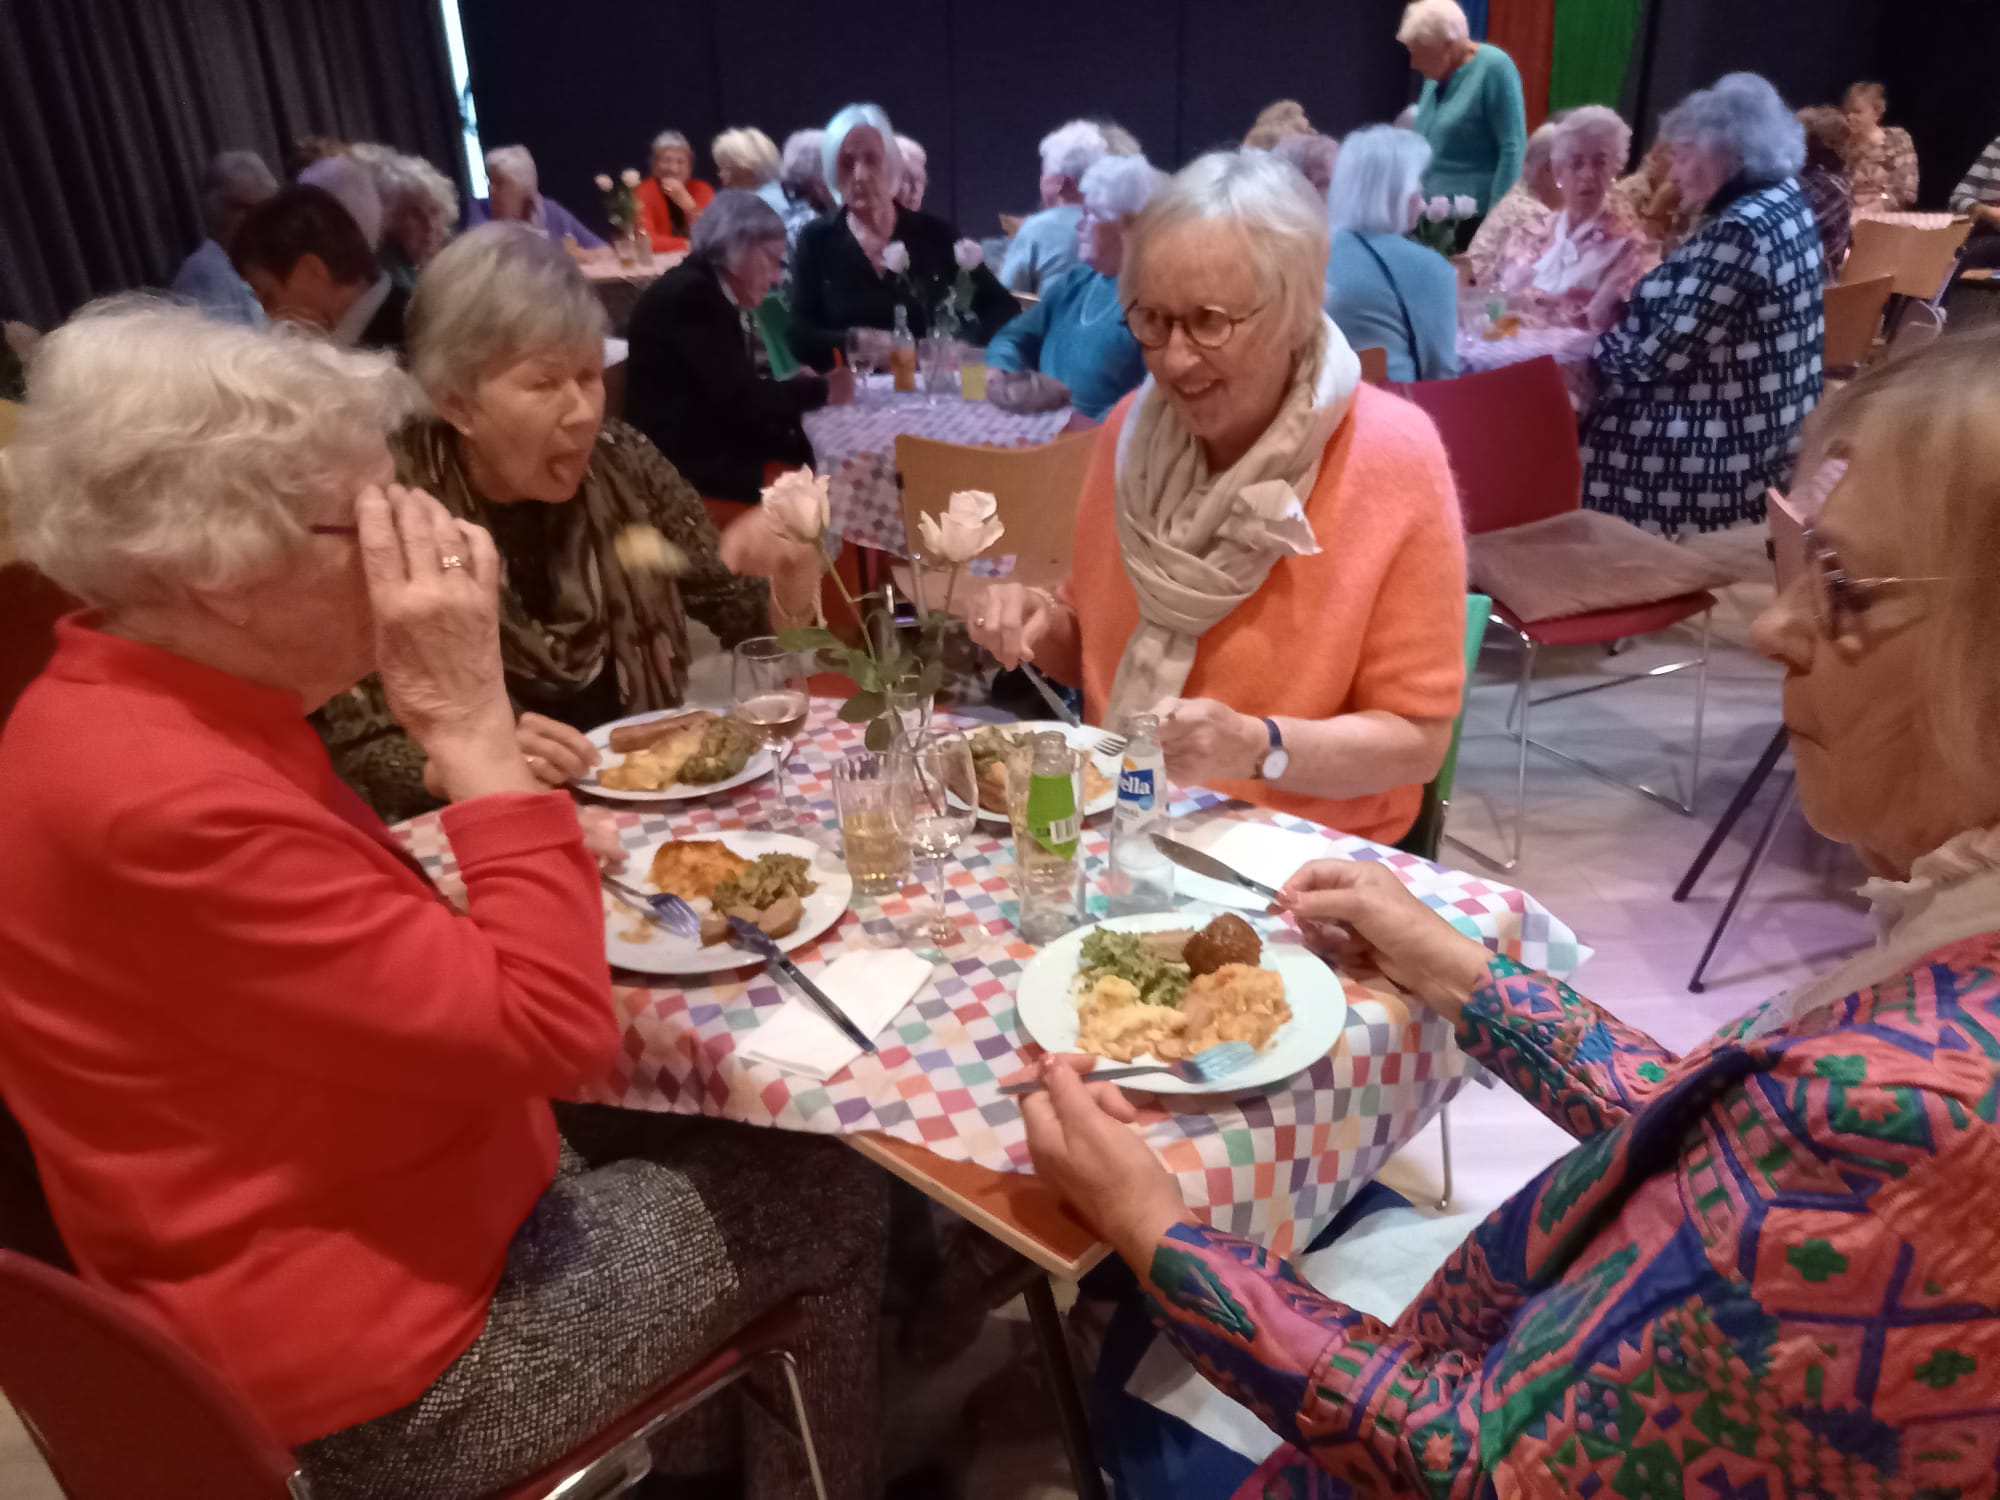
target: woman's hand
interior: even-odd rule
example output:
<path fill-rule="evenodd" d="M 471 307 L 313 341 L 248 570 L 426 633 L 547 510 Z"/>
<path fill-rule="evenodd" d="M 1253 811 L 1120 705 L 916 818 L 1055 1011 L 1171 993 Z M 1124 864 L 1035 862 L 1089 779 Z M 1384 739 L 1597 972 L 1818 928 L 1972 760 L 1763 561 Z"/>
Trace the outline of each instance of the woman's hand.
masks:
<path fill-rule="evenodd" d="M 1411 893 L 1405 883 L 1383 866 L 1325 859 L 1302 866 L 1283 887 L 1274 908 L 1293 913 L 1310 947 L 1371 958 L 1386 977 L 1454 1023 L 1463 1005 L 1484 981 L 1492 954 L 1480 941 L 1463 935 Z"/>
<path fill-rule="evenodd" d="M 599 752 L 586 735 L 567 724 L 531 712 L 522 714 L 516 726 L 516 740 L 528 767 L 543 784 L 558 787 L 583 776 L 600 762 Z"/>
<path fill-rule="evenodd" d="M 968 629 L 973 641 L 989 650 L 1007 668 L 1035 662 L 1035 646 L 1046 636 L 1059 607 L 1046 591 L 1023 584 L 1001 582 L 984 591 Z"/>
<path fill-rule="evenodd" d="M 667 179 L 662 184 L 662 190 L 665 197 L 685 212 L 692 213 L 695 208 L 694 199 L 682 179 Z"/>
<path fill-rule="evenodd" d="M 1044 1058 L 1039 1069 L 1047 1091 L 1023 1097 L 1020 1104 L 1036 1174 L 1048 1181 L 1142 1276 L 1149 1271 L 1154 1247 L 1170 1227 L 1192 1220 L 1176 1182 L 1132 1125 L 1137 1111 L 1112 1084 L 1088 1085 L 1081 1079 L 1099 1060 L 1087 1055 L 1069 1054 Z"/>
<path fill-rule="evenodd" d="M 498 559 L 491 537 L 481 528 L 456 519 L 425 492 L 395 486 L 364 488 L 355 503 L 359 545 L 375 630 L 377 666 L 391 713 L 428 755 L 444 795 L 454 801 L 501 791 L 537 791 L 542 788 L 520 755 L 500 658 L 497 618 Z"/>
<path fill-rule="evenodd" d="M 594 856 L 601 871 L 616 872 L 624 869 L 627 859 L 614 814 L 608 808 L 578 805 L 577 814 L 585 847 Z"/>
<path fill-rule="evenodd" d="M 1152 709 L 1160 721 L 1158 738 L 1170 780 L 1183 785 L 1200 785 L 1215 780 L 1240 780 L 1254 777 L 1270 747 L 1268 731 L 1261 720 L 1235 711 L 1214 700 L 1165 698 Z"/>
<path fill-rule="evenodd" d="M 856 378 L 851 368 L 841 364 L 823 377 L 826 383 L 826 400 L 828 405 L 838 406 L 852 404 L 856 394 Z"/>
<path fill-rule="evenodd" d="M 1072 403 L 1071 391 L 1062 381 L 1037 371 L 988 371 L 987 402 L 1001 409 L 1016 414 L 1028 414 L 1057 410 Z"/>

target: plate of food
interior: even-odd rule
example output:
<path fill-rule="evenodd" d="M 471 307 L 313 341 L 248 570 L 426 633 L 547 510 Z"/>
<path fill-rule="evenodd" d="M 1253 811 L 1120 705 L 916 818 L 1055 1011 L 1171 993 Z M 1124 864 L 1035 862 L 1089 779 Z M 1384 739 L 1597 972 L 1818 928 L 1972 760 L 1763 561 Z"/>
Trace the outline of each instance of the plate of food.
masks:
<path fill-rule="evenodd" d="M 1043 731 L 1061 732 L 1072 747 L 1086 750 L 1104 737 L 1104 731 L 1085 726 L 1072 726 L 1056 721 L 1024 721 L 1000 725 L 986 724 L 968 731 L 980 795 L 979 817 L 985 821 L 1007 824 L 1005 759 L 1011 748 L 1030 736 Z M 1083 816 L 1089 816 L 1110 810 L 1115 806 L 1121 757 L 1089 753 L 1085 758 L 1083 772 Z"/>
<path fill-rule="evenodd" d="M 1044 948 L 1024 969 L 1015 999 L 1021 1023 L 1035 1042 L 1051 1052 L 1089 1052 L 1115 1063 L 1173 1062 L 1225 1041 L 1244 1041 L 1255 1049 L 1254 1061 L 1210 1085 L 1183 1082 L 1169 1073 L 1134 1080 L 1128 1088 L 1156 1094 L 1201 1094 L 1257 1089 L 1288 1080 L 1334 1049 L 1340 1039 L 1347 1007 L 1340 979 L 1321 959 L 1296 944 L 1266 944 L 1242 917 L 1224 912 L 1196 928 L 1186 912 L 1116 918 L 1070 932 Z"/>
<path fill-rule="evenodd" d="M 632 802 L 656 802 L 692 799 L 741 786 L 773 771 L 776 758 L 757 730 L 732 717 L 704 708 L 635 715 L 596 727 L 587 735 L 602 757 L 597 769 L 571 783 L 599 797 Z"/>
<path fill-rule="evenodd" d="M 607 955 L 613 966 L 644 973 L 679 975 L 715 973 L 759 963 L 758 957 L 729 940 L 728 915 L 740 915 L 758 924 L 787 952 L 808 943 L 835 925 L 852 896 L 852 881 L 842 868 L 828 869 L 816 861 L 820 850 L 804 838 L 763 832 L 731 831 L 713 839 L 666 839 L 629 851 L 626 868 L 617 878 L 645 893 L 673 893 L 688 901 L 704 921 L 700 940 L 678 937 L 609 890 L 603 892 Z"/>

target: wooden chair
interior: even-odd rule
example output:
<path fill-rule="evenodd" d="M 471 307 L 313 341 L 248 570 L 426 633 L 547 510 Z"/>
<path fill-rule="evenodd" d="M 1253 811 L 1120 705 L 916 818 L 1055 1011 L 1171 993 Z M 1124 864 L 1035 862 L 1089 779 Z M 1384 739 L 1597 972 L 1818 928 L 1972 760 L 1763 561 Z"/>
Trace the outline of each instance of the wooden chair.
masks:
<path fill-rule="evenodd" d="M 1372 346 L 1355 350 L 1360 363 L 1361 378 L 1364 382 L 1377 386 L 1387 386 L 1389 382 L 1386 347 Z"/>
<path fill-rule="evenodd" d="M 1006 238 L 1011 239 L 1017 234 L 1024 220 L 1024 216 L 1001 213 L 998 217 L 1002 233 Z"/>
<path fill-rule="evenodd" d="M 1841 285 L 1852 285 L 1886 276 L 1893 278 L 1892 293 L 1934 305 L 1948 284 L 1971 225 L 1966 219 L 1933 230 L 1859 217 L 1853 223 L 1852 248 L 1839 276 Z"/>
<path fill-rule="evenodd" d="M 1894 288 L 1894 277 L 1882 276 L 1866 281 L 1845 281 L 1827 288 L 1824 297 L 1825 328 L 1823 362 L 1828 377 L 1851 375 L 1867 357 L 1881 324 L 1883 310 Z"/>

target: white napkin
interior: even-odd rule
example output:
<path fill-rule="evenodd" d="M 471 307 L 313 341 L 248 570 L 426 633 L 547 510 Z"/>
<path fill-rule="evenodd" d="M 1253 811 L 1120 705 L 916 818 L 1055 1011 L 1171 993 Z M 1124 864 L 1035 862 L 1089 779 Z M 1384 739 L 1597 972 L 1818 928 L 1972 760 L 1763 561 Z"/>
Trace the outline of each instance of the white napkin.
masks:
<path fill-rule="evenodd" d="M 870 1039 L 877 1037 L 930 979 L 933 964 L 907 949 L 867 949 L 846 953 L 813 978 L 826 994 Z M 823 1081 L 854 1063 L 863 1053 L 810 1001 L 796 993 L 738 1047 L 745 1056 Z"/>

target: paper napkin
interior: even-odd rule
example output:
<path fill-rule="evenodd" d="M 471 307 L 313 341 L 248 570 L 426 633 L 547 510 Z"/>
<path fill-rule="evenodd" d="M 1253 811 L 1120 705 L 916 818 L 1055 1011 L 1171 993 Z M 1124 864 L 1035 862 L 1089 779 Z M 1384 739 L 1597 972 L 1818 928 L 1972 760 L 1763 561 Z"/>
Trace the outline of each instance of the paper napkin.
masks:
<path fill-rule="evenodd" d="M 847 953 L 813 977 L 821 988 L 870 1039 L 876 1038 L 931 978 L 932 963 L 905 949 L 868 949 Z M 824 1081 L 850 1065 L 863 1053 L 806 998 L 793 993 L 782 1007 L 738 1045 L 740 1052 L 749 1058 Z"/>

